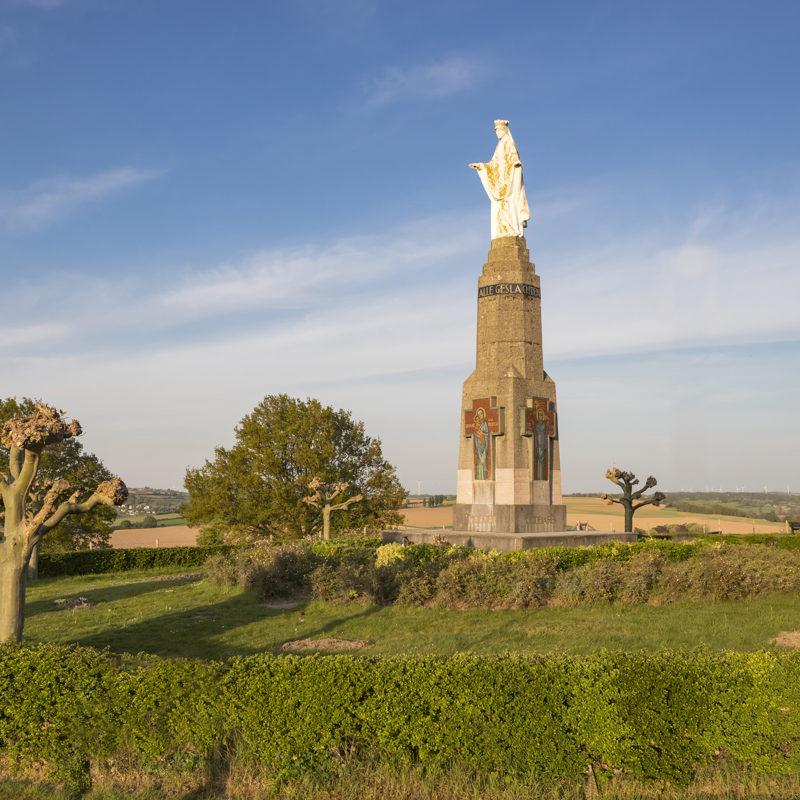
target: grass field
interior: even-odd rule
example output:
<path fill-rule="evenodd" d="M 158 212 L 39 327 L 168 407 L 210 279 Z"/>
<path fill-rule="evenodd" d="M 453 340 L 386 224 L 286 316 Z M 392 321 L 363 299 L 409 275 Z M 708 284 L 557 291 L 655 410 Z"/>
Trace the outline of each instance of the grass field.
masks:
<path fill-rule="evenodd" d="M 290 610 L 266 608 L 253 593 L 238 588 L 218 587 L 198 577 L 165 582 L 147 579 L 171 573 L 167 569 L 144 572 L 40 580 L 28 585 L 25 642 L 80 643 L 122 654 L 150 653 L 158 656 L 220 659 L 269 651 L 283 643 L 304 638 L 334 638 L 375 642 L 361 653 L 379 655 L 473 652 L 483 655 L 500 652 L 540 653 L 556 650 L 581 656 L 603 648 L 628 650 L 709 646 L 714 649 L 753 650 L 769 647 L 768 641 L 780 633 L 800 629 L 797 598 L 788 595 L 742 601 L 678 603 L 661 607 L 647 606 L 552 607 L 535 610 L 475 611 L 350 605 L 340 606 L 309 602 Z M 55 599 L 84 596 L 97 605 L 87 609 L 63 610 L 54 605 Z"/>
<path fill-rule="evenodd" d="M 634 517 L 634 526 L 646 529 L 661 525 L 695 522 L 709 526 L 709 530 L 733 534 L 758 533 L 768 533 L 785 530 L 785 525 L 764 520 L 754 520 L 731 516 L 727 517 L 678 512 L 673 509 L 654 508 L 650 506 L 639 510 Z M 624 531 L 624 512 L 619 504 L 610 505 L 598 498 L 569 498 L 564 499 L 567 509 L 567 524 L 573 527 L 579 521 L 588 521 L 592 529 L 606 531 Z M 402 509 L 407 525 L 414 527 L 431 528 L 452 527 L 452 506 L 430 508 Z"/>
<path fill-rule="evenodd" d="M 183 515 L 178 513 L 167 513 L 165 514 L 157 514 L 153 515 L 143 514 L 128 516 L 130 515 L 119 516 L 114 524 L 117 525 L 124 520 L 127 520 L 133 524 L 138 524 L 144 521 L 146 516 L 153 516 L 156 520 L 159 526 L 183 526 L 187 525 L 187 521 Z"/>

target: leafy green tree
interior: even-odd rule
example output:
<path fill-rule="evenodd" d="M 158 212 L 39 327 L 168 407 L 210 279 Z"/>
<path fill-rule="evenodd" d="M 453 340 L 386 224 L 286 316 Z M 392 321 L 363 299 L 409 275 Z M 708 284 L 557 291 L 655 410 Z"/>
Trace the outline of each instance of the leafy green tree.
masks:
<path fill-rule="evenodd" d="M 640 482 L 633 473 L 613 468 L 606 471 L 606 478 L 618 485 L 622 488 L 623 495 L 621 499 L 612 498 L 604 492 L 599 496 L 610 505 L 615 503 L 620 504 L 624 507 L 625 517 L 625 532 L 633 532 L 633 514 L 638 508 L 650 504 L 658 507 L 667 496 L 658 491 L 648 498 L 642 499 L 644 492 L 655 486 L 657 482 L 653 476 L 648 477 L 644 486 L 639 490 L 634 492 L 632 488 Z M 637 499 L 641 501 L 636 503 Z"/>
<path fill-rule="evenodd" d="M 150 515 L 145 515 L 141 523 L 141 528 L 153 528 L 158 526 L 157 520 L 154 516 Z"/>
<path fill-rule="evenodd" d="M 310 495 L 309 484 L 316 478 L 323 484 L 348 483 L 351 492 L 362 494 L 363 500 L 336 513 L 331 522 L 333 535 L 347 529 L 375 529 L 401 524 L 403 519 L 398 512 L 405 493 L 397 479 L 394 468 L 383 458 L 380 440 L 368 437 L 361 422 L 354 421 L 350 412 L 323 406 L 314 398 L 304 401 L 281 395 L 268 395 L 235 429 L 236 442 L 232 448 L 216 447 L 214 461 L 207 461 L 203 467 L 187 469 L 185 484 L 191 498 L 183 508 L 189 525 L 222 525 L 236 537 L 261 538 L 274 535 L 280 538 L 297 538 L 322 531 L 323 514 L 303 500 Z"/>
<path fill-rule="evenodd" d="M 61 524 L 35 547 L 31 557 L 29 577 L 36 578 L 38 573 L 38 550 L 59 552 L 74 550 L 109 547 L 110 525 L 117 517 L 113 508 L 99 504 L 85 514 L 65 517 Z M 73 437 L 51 445 L 42 452 L 38 473 L 38 480 L 67 480 L 72 488 L 86 491 L 112 478 L 112 474 L 94 454 L 85 452 L 81 443 Z M 0 399 L 0 427 L 11 418 L 26 418 L 36 412 L 36 401 L 26 397 L 19 401 L 15 398 Z M 7 472 L 9 468 L 9 450 L 0 442 L 0 472 Z"/>
<path fill-rule="evenodd" d="M 67 424 L 58 410 L 37 402 L 34 412 L 24 417 L 14 417 L 5 421 L 0 432 L 0 440 L 6 449 L 8 470 L 0 473 L 0 644 L 10 639 L 20 641 L 24 625 L 26 577 L 32 554 L 43 538 L 70 515 L 90 512 L 97 505 L 120 505 L 127 497 L 127 489 L 119 478 L 114 477 L 87 491 L 80 487 L 74 487 L 65 479 L 40 476 L 39 470 L 44 450 L 81 434 L 81 425 L 75 420 Z"/>
<path fill-rule="evenodd" d="M 208 546 L 222 544 L 225 542 L 225 534 L 229 531 L 229 526 L 221 518 L 215 518 L 201 525 L 196 541 L 196 546 Z"/>

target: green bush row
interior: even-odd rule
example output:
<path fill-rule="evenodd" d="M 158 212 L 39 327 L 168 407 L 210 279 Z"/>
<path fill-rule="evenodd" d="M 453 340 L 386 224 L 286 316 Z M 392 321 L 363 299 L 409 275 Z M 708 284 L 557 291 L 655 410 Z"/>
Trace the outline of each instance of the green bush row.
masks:
<path fill-rule="evenodd" d="M 565 604 L 594 604 L 607 602 L 660 604 L 688 600 L 719 600 L 753 598 L 772 593 L 793 594 L 800 592 L 800 553 L 789 553 L 766 547 L 734 547 L 719 542 L 693 547 L 658 540 L 622 546 L 618 549 L 594 548 L 600 553 L 583 551 L 583 564 L 567 567 L 559 555 L 538 551 L 520 558 L 461 547 L 450 548 L 422 545 L 405 547 L 393 543 L 375 549 L 357 548 L 326 556 L 300 544 L 278 547 L 253 547 L 210 558 L 204 567 L 209 580 L 219 585 L 238 585 L 269 597 L 311 594 L 316 599 L 333 603 L 436 605 L 452 608 L 534 608 L 554 602 Z"/>
<path fill-rule="evenodd" d="M 722 541 L 731 544 L 739 544 L 764 545 L 784 550 L 800 550 L 800 535 L 796 534 L 786 535 L 762 534 L 747 534 L 742 536 L 731 535 L 711 536 L 705 538 L 712 541 Z"/>
<path fill-rule="evenodd" d="M 184 567 L 204 565 L 207 559 L 215 555 L 228 555 L 241 548 L 231 544 L 220 544 L 201 547 L 142 548 L 117 549 L 107 548 L 92 550 L 43 553 L 39 555 L 39 573 L 41 577 L 56 577 L 66 575 L 97 574 L 171 566 Z M 323 556 L 333 556 L 364 548 L 375 548 L 381 545 L 381 539 L 377 537 L 364 537 L 356 539 L 345 538 L 327 541 L 316 541 L 309 546 L 311 551 Z"/>
<path fill-rule="evenodd" d="M 560 569 L 557 560 L 532 557 L 512 560 L 488 553 L 465 554 L 454 549 L 436 561 L 418 563 L 412 554 L 394 544 L 378 549 L 375 561 L 357 553 L 318 563 L 306 561 L 311 592 L 315 599 L 338 603 L 437 605 L 452 608 L 532 608 L 556 601 L 565 604 L 594 604 L 607 602 L 659 604 L 687 600 L 719 600 L 752 598 L 772 593 L 793 594 L 800 591 L 800 555 L 767 548 L 740 548 L 718 543 L 699 550 L 693 559 L 671 560 L 657 547 L 643 548 L 626 560 L 605 557 L 568 569 Z M 277 551 L 270 567 L 265 563 L 261 584 L 266 590 L 272 583 L 268 580 L 279 560 Z M 293 572 L 298 575 L 299 560 L 295 562 Z"/>
<path fill-rule="evenodd" d="M 205 547 L 139 548 L 121 549 L 113 549 L 109 548 L 58 553 L 42 553 L 39 557 L 39 573 L 41 577 L 54 577 L 67 575 L 97 574 L 171 566 L 182 567 L 202 566 L 208 558 L 214 555 L 228 555 L 236 548 L 231 545 L 216 545 Z"/>
<path fill-rule="evenodd" d="M 197 765 L 213 756 L 276 766 L 314 753 L 323 759 L 340 747 L 429 765 L 460 762 L 476 769 L 549 782 L 580 779 L 590 763 L 599 775 L 622 769 L 641 779 L 687 784 L 699 765 L 710 763 L 720 752 L 772 772 L 800 772 L 800 654 L 772 651 L 753 653 L 660 652 L 656 654 L 605 652 L 584 659 L 564 655 L 479 657 L 474 655 L 379 658 L 348 656 L 281 657 L 261 655 L 214 663 L 163 661 L 126 673 L 106 654 L 87 648 L 44 645 L 33 648 L 0 646 L 0 750 L 12 759 L 43 760 L 62 773 L 97 760 L 113 758 L 121 749 L 136 756 L 145 770 L 169 764 Z"/>

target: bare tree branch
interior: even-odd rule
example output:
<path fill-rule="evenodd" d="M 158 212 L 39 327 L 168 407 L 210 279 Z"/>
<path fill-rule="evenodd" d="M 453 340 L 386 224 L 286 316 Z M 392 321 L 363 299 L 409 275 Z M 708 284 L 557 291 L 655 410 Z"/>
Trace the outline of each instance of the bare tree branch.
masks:
<path fill-rule="evenodd" d="M 42 509 L 34 520 L 35 527 L 29 526 L 29 546 L 31 550 L 42 538 L 45 534 L 51 530 L 68 515 L 78 513 L 84 513 L 90 510 L 98 504 L 109 505 L 120 505 L 128 496 L 127 488 L 120 478 L 115 476 L 112 480 L 101 483 L 90 497 L 82 503 L 73 502 L 80 492 L 75 492 L 69 499 L 53 510 L 59 496 L 69 488 L 69 484 L 65 481 L 56 481 L 45 499 Z"/>

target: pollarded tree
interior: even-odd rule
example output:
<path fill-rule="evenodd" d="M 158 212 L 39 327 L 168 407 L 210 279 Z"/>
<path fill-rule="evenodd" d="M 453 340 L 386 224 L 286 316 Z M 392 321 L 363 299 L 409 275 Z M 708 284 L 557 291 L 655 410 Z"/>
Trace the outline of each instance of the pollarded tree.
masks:
<path fill-rule="evenodd" d="M 308 485 L 315 493 L 311 496 L 303 498 L 304 502 L 321 510 L 323 525 L 322 538 L 330 541 L 331 515 L 333 511 L 346 510 L 349 506 L 362 500 L 364 496 L 358 495 L 348 498 L 343 496 L 349 485 L 347 482 L 334 484 L 324 484 L 317 477 Z M 338 503 L 333 502 L 338 499 Z"/>
<path fill-rule="evenodd" d="M 66 479 L 37 478 L 45 447 L 52 446 L 81 434 L 81 425 L 75 420 L 67 423 L 57 409 L 38 402 L 34 412 L 25 417 L 16 417 L 6 421 L 0 434 L 0 440 L 8 450 L 8 472 L 0 473 L 0 592 L 0 643 L 11 639 L 21 641 L 24 624 L 26 575 L 32 552 L 44 536 L 70 515 L 87 512 L 99 504 L 110 506 L 122 504 L 128 495 L 126 485 L 117 477 L 101 482 L 84 501 L 80 503 L 81 489 L 73 490 Z"/>
<path fill-rule="evenodd" d="M 46 479 L 66 479 L 74 489 L 87 491 L 104 481 L 110 480 L 113 476 L 98 457 L 84 450 L 80 441 L 73 437 L 47 447 L 42 454 L 37 475 L 39 481 Z M 42 551 L 59 551 L 109 547 L 110 525 L 116 518 L 116 513 L 112 508 L 100 504 L 87 513 L 69 516 L 40 544 Z M 0 430 L 6 421 L 15 417 L 27 417 L 36 411 L 36 401 L 29 398 L 0 400 Z M 0 472 L 9 472 L 9 451 L 0 441 Z M 36 549 L 31 560 L 31 567 L 34 568 L 37 555 Z"/>
<path fill-rule="evenodd" d="M 658 484 L 653 476 L 648 477 L 644 486 L 639 490 L 634 492 L 633 487 L 640 482 L 632 472 L 624 472 L 614 468 L 606 471 L 607 478 L 622 488 L 623 494 L 621 499 L 611 498 L 605 492 L 599 496 L 610 505 L 615 503 L 623 505 L 625 512 L 625 532 L 633 532 L 633 514 L 640 507 L 651 504 L 657 507 L 667 497 L 663 493 L 657 492 L 649 498 L 637 503 L 635 501 L 640 500 L 645 492 Z"/>
<path fill-rule="evenodd" d="M 269 395 L 235 428 L 236 442 L 232 448 L 216 447 L 214 461 L 207 461 L 203 467 L 187 469 L 185 484 L 191 498 L 183 509 L 191 525 L 213 524 L 242 538 L 255 539 L 274 535 L 280 538 L 297 538 L 321 531 L 319 511 L 304 501 L 312 479 L 328 485 L 347 483 L 351 492 L 363 495 L 363 499 L 338 512 L 331 521 L 332 533 L 347 529 L 377 528 L 400 524 L 403 518 L 398 512 L 405 494 L 392 466 L 383 458 L 380 440 L 368 437 L 361 422 L 354 421 L 349 412 L 322 406 L 316 399 L 304 401 L 283 395 Z"/>

